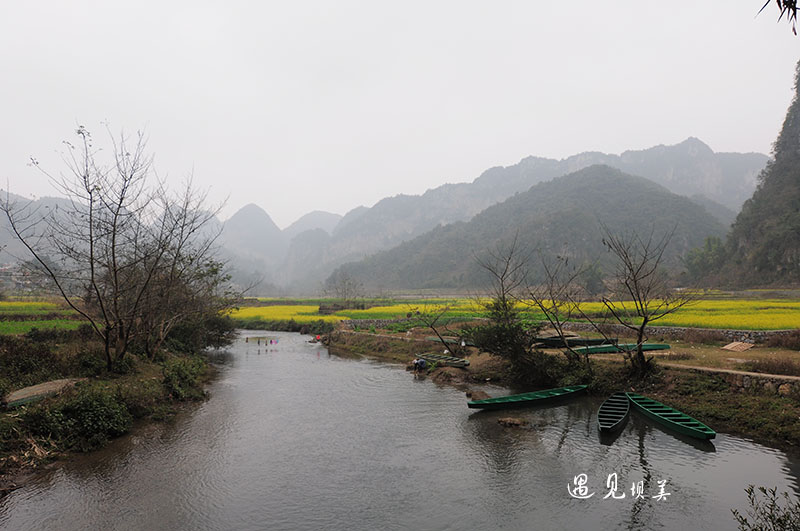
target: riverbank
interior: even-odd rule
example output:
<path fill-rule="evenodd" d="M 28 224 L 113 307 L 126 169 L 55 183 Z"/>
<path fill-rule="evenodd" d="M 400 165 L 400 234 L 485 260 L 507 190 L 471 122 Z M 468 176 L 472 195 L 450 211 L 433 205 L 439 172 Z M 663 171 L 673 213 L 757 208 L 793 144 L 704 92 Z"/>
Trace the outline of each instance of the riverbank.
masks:
<path fill-rule="evenodd" d="M 694 417 L 718 431 L 746 437 L 761 443 L 779 448 L 795 455 L 800 455 L 800 394 L 794 386 L 784 396 L 768 386 L 740 385 L 728 374 L 707 369 L 699 371 L 693 369 L 662 365 L 656 373 L 643 381 L 629 377 L 626 364 L 605 357 L 593 361 L 594 378 L 589 382 L 564 382 L 569 383 L 589 383 L 591 393 L 597 396 L 607 396 L 616 391 L 633 391 L 653 397 Z M 328 344 L 332 354 L 365 356 L 389 362 L 407 365 L 420 353 L 433 351 L 440 347 L 437 343 L 409 336 L 405 337 L 386 334 L 338 330 L 328 335 Z M 455 386 L 467 392 L 480 391 L 486 382 L 513 387 L 514 379 L 507 361 L 470 349 L 468 368 L 436 367 L 427 376 L 436 383 Z M 529 389 L 514 389 L 522 393 Z M 559 355 L 555 350 L 551 355 Z"/>
<path fill-rule="evenodd" d="M 37 400 L 0 410 L 0 498 L 21 485 L 29 474 L 44 464 L 69 457 L 73 452 L 87 452 L 101 447 L 114 438 L 129 432 L 135 424 L 146 422 L 160 422 L 170 418 L 188 402 L 205 399 L 204 385 L 214 376 L 214 369 L 202 357 L 167 353 L 158 361 L 151 361 L 131 354 L 111 372 L 105 370 L 104 363 L 93 342 L 78 338 L 62 341 L 33 341 L 27 338 L 4 336 L 0 341 L 0 361 L 6 369 L 0 383 L 0 397 L 13 397 L 25 394 L 17 392 L 21 388 L 54 391 L 46 394 L 28 393 Z M 68 380 L 71 385 L 61 385 Z"/>

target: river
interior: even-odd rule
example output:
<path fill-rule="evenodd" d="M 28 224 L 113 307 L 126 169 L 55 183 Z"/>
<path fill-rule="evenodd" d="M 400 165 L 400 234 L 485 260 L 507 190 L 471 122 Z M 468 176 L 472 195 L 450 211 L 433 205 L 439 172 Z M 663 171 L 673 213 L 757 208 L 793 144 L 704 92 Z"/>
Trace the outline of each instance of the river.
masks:
<path fill-rule="evenodd" d="M 619 438 L 601 445 L 596 428 L 597 399 L 585 397 L 555 407 L 481 413 L 467 408 L 463 392 L 414 377 L 400 367 L 369 360 L 344 359 L 329 354 L 323 345 L 307 343 L 307 335 L 242 331 L 240 340 L 215 358 L 222 370 L 210 388 L 211 398 L 168 423 L 140 429 L 97 452 L 80 456 L 38 476 L 0 501 L 0 529 L 241 530 L 325 530 L 664 529 L 736 529 L 730 508 L 747 509 L 745 487 L 749 484 L 776 486 L 797 496 L 800 491 L 800 462 L 779 451 L 720 433 L 711 445 L 679 439 L 633 414 Z M 510 414 L 531 422 L 528 428 L 505 428 L 496 419 Z M 581 499 L 574 479 L 585 473 L 587 499 Z M 609 495 L 608 479 L 614 473 L 617 481 L 616 499 Z"/>

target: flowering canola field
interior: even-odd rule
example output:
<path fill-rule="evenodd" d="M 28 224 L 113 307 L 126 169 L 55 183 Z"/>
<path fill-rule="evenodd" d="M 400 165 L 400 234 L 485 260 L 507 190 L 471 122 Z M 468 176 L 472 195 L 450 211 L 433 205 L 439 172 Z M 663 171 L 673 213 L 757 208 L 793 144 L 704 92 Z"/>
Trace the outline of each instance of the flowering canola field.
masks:
<path fill-rule="evenodd" d="M 759 330 L 792 329 L 800 327 L 800 300 L 772 299 L 713 299 L 699 301 L 655 322 L 655 326 L 677 326 L 684 327 Z M 286 320 L 293 319 L 298 322 L 307 322 L 321 319 L 328 321 L 351 319 L 393 319 L 404 318 L 411 312 L 435 312 L 446 307 L 450 308 L 444 316 L 450 318 L 471 318 L 485 316 L 483 311 L 472 299 L 459 299 L 454 301 L 434 300 L 418 303 L 401 302 L 373 307 L 363 310 L 343 310 L 331 315 L 318 315 L 316 305 L 286 305 L 255 307 L 243 307 L 231 313 L 232 318 L 260 318 L 266 320 Z M 605 310 L 601 302 L 583 303 L 582 310 L 595 316 Z M 526 318 L 539 321 L 544 317 L 522 304 Z"/>
<path fill-rule="evenodd" d="M 703 299 L 655 322 L 655 326 L 669 326 L 757 330 L 800 329 L 800 300 L 780 299 Z M 452 319 L 482 317 L 485 312 L 471 299 L 445 300 L 406 301 L 377 306 L 363 310 L 344 310 L 332 315 L 318 315 L 318 305 L 312 300 L 305 300 L 300 304 L 281 304 L 269 306 L 244 306 L 229 313 L 233 319 L 293 320 L 302 324 L 320 320 L 331 322 L 349 319 L 398 319 L 417 312 L 435 312 L 447 307 L 446 317 Z M 25 333 L 33 327 L 46 328 L 75 329 L 81 322 L 72 311 L 55 302 L 0 301 L 0 334 L 14 334 Z M 582 309 L 594 317 L 604 312 L 602 302 L 583 303 Z M 542 320 L 542 316 L 523 303 L 522 308 L 527 319 Z M 62 319 L 35 320 L 36 315 L 64 314 Z"/>

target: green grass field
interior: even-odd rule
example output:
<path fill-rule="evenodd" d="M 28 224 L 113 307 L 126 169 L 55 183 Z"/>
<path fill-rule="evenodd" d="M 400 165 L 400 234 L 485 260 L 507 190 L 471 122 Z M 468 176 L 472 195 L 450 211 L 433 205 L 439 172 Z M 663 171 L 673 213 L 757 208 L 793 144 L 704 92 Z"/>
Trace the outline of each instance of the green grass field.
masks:
<path fill-rule="evenodd" d="M 42 330 L 52 329 L 67 330 L 76 330 L 83 322 L 79 320 L 69 319 L 52 319 L 50 320 L 36 320 L 14 321 L 0 321 L 0 335 L 13 335 L 24 334 L 35 328 Z"/>

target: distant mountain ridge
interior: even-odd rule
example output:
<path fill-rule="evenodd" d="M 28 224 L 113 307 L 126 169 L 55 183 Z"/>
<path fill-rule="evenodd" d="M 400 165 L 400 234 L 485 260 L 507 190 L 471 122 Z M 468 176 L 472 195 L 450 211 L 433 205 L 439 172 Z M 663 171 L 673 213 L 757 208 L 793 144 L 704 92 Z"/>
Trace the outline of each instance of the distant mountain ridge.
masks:
<path fill-rule="evenodd" d="M 646 179 L 626 174 L 608 166 L 595 165 L 535 186 L 485 210 L 467 222 L 459 222 L 436 228 L 394 248 L 342 266 L 337 271 L 345 272 L 374 289 L 444 288 L 449 289 L 472 289 L 484 284 L 487 278 L 473 257 L 502 242 L 509 243 L 517 234 L 521 244 L 529 250 L 537 250 L 548 256 L 571 256 L 573 263 L 592 262 L 605 253 L 602 241 L 601 224 L 616 232 L 625 232 L 634 227 L 648 230 L 653 222 L 658 234 L 676 228 L 665 262 L 668 267 L 679 268 L 682 254 L 701 243 L 708 236 L 720 237 L 726 233 L 725 227 L 704 209 L 688 198 L 671 193 L 665 188 Z M 539 262 L 534 255 L 533 265 Z"/>
<path fill-rule="evenodd" d="M 315 249 L 301 249 L 303 240 L 290 245 L 283 271 L 282 283 L 295 289 L 308 289 L 319 285 L 336 266 L 388 249 L 414 238 L 440 225 L 469 220 L 483 210 L 539 183 L 596 164 L 604 164 L 618 168 L 627 173 L 645 177 L 680 195 L 695 196 L 696 201 L 705 205 L 725 224 L 730 224 L 742 201 L 754 190 L 757 176 L 769 159 L 766 155 L 754 153 L 714 153 L 706 144 L 695 138 L 690 138 L 674 146 L 662 145 L 639 151 L 627 151 L 620 155 L 586 152 L 561 160 L 530 156 L 511 166 L 489 168 L 471 183 L 445 184 L 417 196 L 400 195 L 383 199 L 370 208 L 358 207 L 344 216 L 328 239 L 320 235 L 312 241 Z M 311 256 L 316 257 L 312 263 L 306 260 Z"/>
<path fill-rule="evenodd" d="M 303 232 L 309 230 L 321 229 L 330 234 L 341 221 L 342 215 L 316 210 L 304 215 L 282 231 L 287 240 L 291 241 L 294 237 Z"/>
<path fill-rule="evenodd" d="M 620 155 L 586 152 L 561 160 L 530 156 L 511 166 L 490 168 L 471 182 L 447 184 L 431 189 L 420 195 L 399 195 L 382 199 L 371 207 L 358 207 L 341 216 L 319 211 L 308 213 L 281 232 L 263 208 L 253 204 L 245 206 L 224 222 L 219 242 L 223 256 L 229 260 L 236 279 L 245 285 L 259 280 L 292 292 L 313 293 L 336 267 L 395 247 L 438 227 L 469 220 L 489 207 L 528 190 L 535 185 L 595 164 L 606 164 L 630 174 L 644 177 L 662 185 L 674 193 L 690 196 L 728 225 L 742 202 L 755 188 L 756 177 L 769 159 L 762 154 L 715 153 L 698 139 L 690 138 L 679 144 L 625 152 Z"/>

